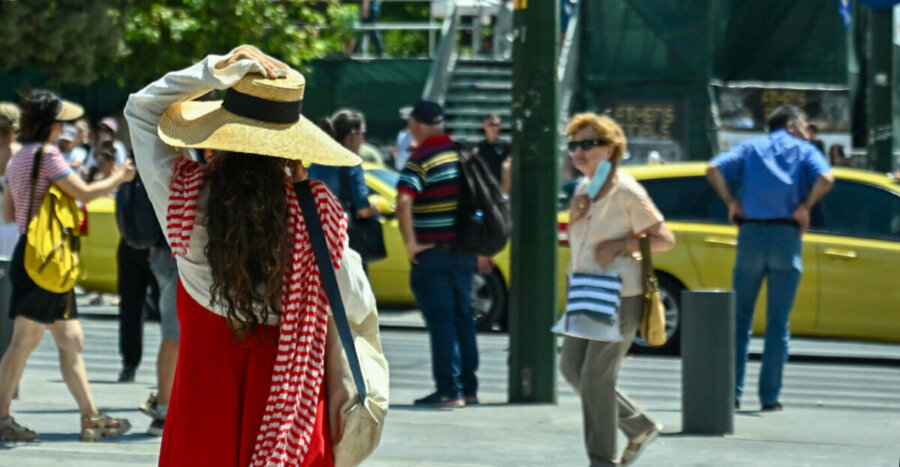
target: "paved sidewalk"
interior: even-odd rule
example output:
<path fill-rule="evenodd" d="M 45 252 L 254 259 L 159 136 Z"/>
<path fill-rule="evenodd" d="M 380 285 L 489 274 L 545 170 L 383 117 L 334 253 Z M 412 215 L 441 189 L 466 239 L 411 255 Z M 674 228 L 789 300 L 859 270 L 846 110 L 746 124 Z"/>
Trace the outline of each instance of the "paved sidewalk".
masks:
<path fill-rule="evenodd" d="M 735 434 L 723 437 L 680 435 L 680 360 L 672 357 L 637 356 L 627 358 L 620 375 L 620 387 L 667 427 L 663 436 L 649 448 L 636 465 L 657 466 L 897 466 L 900 454 L 900 367 L 788 363 L 785 376 L 784 413 L 757 413 L 754 391 L 750 390 L 742 402 L 746 409 L 735 415 Z M 427 334 L 418 330 L 384 330 L 383 343 L 391 368 L 391 406 L 381 446 L 364 465 L 377 467 L 414 466 L 587 466 L 582 443 L 580 401 L 560 378 L 558 405 L 506 405 L 508 340 L 504 334 L 482 334 L 478 336 L 481 352 L 480 395 L 483 405 L 454 410 L 430 410 L 411 406 L 411 401 L 432 390 Z M 78 412 L 60 377 L 52 340 L 48 334 L 29 362 L 20 388 L 22 397 L 13 403 L 13 416 L 40 433 L 41 442 L 27 445 L 0 444 L 0 466 L 86 466 L 155 465 L 160 440 L 143 434 L 150 422 L 135 409 L 154 388 L 154 354 L 159 341 L 158 324 L 146 323 L 145 356 L 134 385 L 114 383 L 120 364 L 117 349 L 117 323 L 108 319 L 83 319 L 86 336 L 85 356 L 94 394 L 99 406 L 110 413 L 131 418 L 135 432 L 113 441 L 85 444 L 77 441 Z M 757 381 L 759 364 L 751 361 L 746 381 Z"/>

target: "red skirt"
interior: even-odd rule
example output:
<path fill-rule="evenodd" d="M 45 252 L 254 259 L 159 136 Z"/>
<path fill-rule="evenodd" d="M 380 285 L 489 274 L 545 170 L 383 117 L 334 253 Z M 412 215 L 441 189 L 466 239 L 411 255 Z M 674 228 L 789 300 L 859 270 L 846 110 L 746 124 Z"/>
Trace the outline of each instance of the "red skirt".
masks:
<path fill-rule="evenodd" d="M 159 466 L 249 466 L 267 401 L 277 349 L 278 326 L 259 326 L 254 333 L 239 340 L 235 339 L 225 318 L 204 308 L 187 293 L 179 280 L 177 302 L 178 316 L 181 329 L 178 360 L 172 394 L 164 431 Z M 324 397 L 320 397 L 312 440 L 303 466 L 333 466 L 330 436 Z M 323 387 L 319 394 L 325 395 Z"/>

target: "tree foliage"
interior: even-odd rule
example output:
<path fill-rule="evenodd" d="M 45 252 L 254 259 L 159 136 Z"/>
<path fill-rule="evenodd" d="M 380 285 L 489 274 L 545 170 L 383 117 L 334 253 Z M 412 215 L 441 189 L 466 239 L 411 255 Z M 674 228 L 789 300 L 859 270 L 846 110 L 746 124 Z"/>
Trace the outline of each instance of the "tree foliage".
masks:
<path fill-rule="evenodd" d="M 39 0 L 17 1 L 0 0 L 0 50 L 4 50 L 0 67 L 7 70 L 33 68 L 43 73 L 51 83 L 88 83 L 113 68 L 113 64 L 121 58 L 124 51 L 121 39 L 122 22 L 121 9 L 116 7 L 122 1 L 102 0 Z"/>
<path fill-rule="evenodd" d="M 333 19 L 345 14 L 346 7 L 341 6 L 337 0 L 218 0 L 171 0 L 159 1 L 133 0 L 126 12 L 124 39 L 127 49 L 123 65 L 127 75 L 139 81 L 158 76 L 169 70 L 188 65 L 210 53 L 225 53 L 238 44 L 252 44 L 294 66 L 300 66 L 310 60 L 338 50 L 344 31 L 330 29 L 322 31 L 318 27 L 331 24 Z"/>
<path fill-rule="evenodd" d="M 420 57 L 428 55 L 429 35 L 428 31 L 388 31 L 384 33 L 386 54 L 391 57 Z M 380 19 L 387 22 L 412 23 L 424 23 L 429 21 L 430 15 L 430 4 L 423 2 L 411 2 L 407 3 L 391 2 L 384 2 L 382 6 L 382 13 Z"/>
<path fill-rule="evenodd" d="M 171 70 L 186 66 L 210 53 L 225 53 L 240 44 L 252 44 L 296 67 L 300 67 L 309 60 L 339 51 L 341 42 L 350 34 L 341 28 L 321 27 L 344 21 L 350 10 L 337 0 L 38 0 L 17 1 L 0 0 L 0 46 L 5 53 L 0 68 L 14 70 L 27 67 L 38 71 L 53 83 L 88 83 L 103 77 L 127 78 L 134 85 L 140 85 Z"/>

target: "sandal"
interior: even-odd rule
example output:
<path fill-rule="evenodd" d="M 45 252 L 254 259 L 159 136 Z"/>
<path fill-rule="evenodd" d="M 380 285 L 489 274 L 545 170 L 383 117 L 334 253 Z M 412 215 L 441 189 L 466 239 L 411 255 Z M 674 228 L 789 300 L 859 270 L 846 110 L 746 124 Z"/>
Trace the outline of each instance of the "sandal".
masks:
<path fill-rule="evenodd" d="M 629 443 L 621 457 L 620 464 L 624 466 L 630 465 L 634 462 L 648 445 L 658 438 L 663 428 L 662 424 L 654 424 L 650 430 L 629 441 Z"/>
<path fill-rule="evenodd" d="M 151 393 L 148 399 L 144 402 L 138 407 L 141 412 L 150 417 L 154 419 L 159 418 L 158 405 L 158 401 L 156 393 Z"/>
<path fill-rule="evenodd" d="M 121 419 L 113 418 L 107 415 L 101 414 L 95 417 L 82 416 L 81 421 L 82 427 L 80 437 L 81 441 L 97 441 L 104 437 L 112 437 L 124 434 L 130 430 L 131 426 L 130 422 L 126 419 Z"/>
<path fill-rule="evenodd" d="M 20 425 L 14 420 L 12 416 L 9 416 L 4 419 L 0 419 L 0 440 L 7 441 L 22 441 L 29 442 L 34 441 L 37 436 L 36 432 L 33 431 Z"/>

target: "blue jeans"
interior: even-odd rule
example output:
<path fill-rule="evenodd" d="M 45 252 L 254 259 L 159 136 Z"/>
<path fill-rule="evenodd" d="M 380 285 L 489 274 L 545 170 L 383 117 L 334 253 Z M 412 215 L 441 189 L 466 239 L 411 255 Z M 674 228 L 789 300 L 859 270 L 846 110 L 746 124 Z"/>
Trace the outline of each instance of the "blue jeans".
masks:
<path fill-rule="evenodd" d="M 464 394 L 476 395 L 478 382 L 475 373 L 478 366 L 478 354 L 471 303 L 471 286 L 476 261 L 474 256 L 440 250 L 428 250 L 417 255 L 418 264 L 413 264 L 411 272 L 411 287 L 423 314 L 430 335 L 432 358 L 432 369 L 438 394 L 454 398 Z"/>
<path fill-rule="evenodd" d="M 736 293 L 736 399 L 741 399 L 754 309 L 763 278 L 767 279 L 768 294 L 767 301 L 767 323 L 759 386 L 759 396 L 762 404 L 773 404 L 777 402 L 781 391 L 783 368 L 788 357 L 789 335 L 788 321 L 802 272 L 801 250 L 802 242 L 797 229 L 792 226 L 749 224 L 741 226 L 738 238 L 737 257 L 734 269 L 733 286 Z"/>
<path fill-rule="evenodd" d="M 176 299 L 177 293 L 178 271 L 176 261 L 171 254 L 171 250 L 165 248 L 151 247 L 149 258 L 150 268 L 156 278 L 160 292 L 159 305 L 161 332 L 162 338 L 178 341 L 180 334 L 180 329 L 178 320 Z"/>

